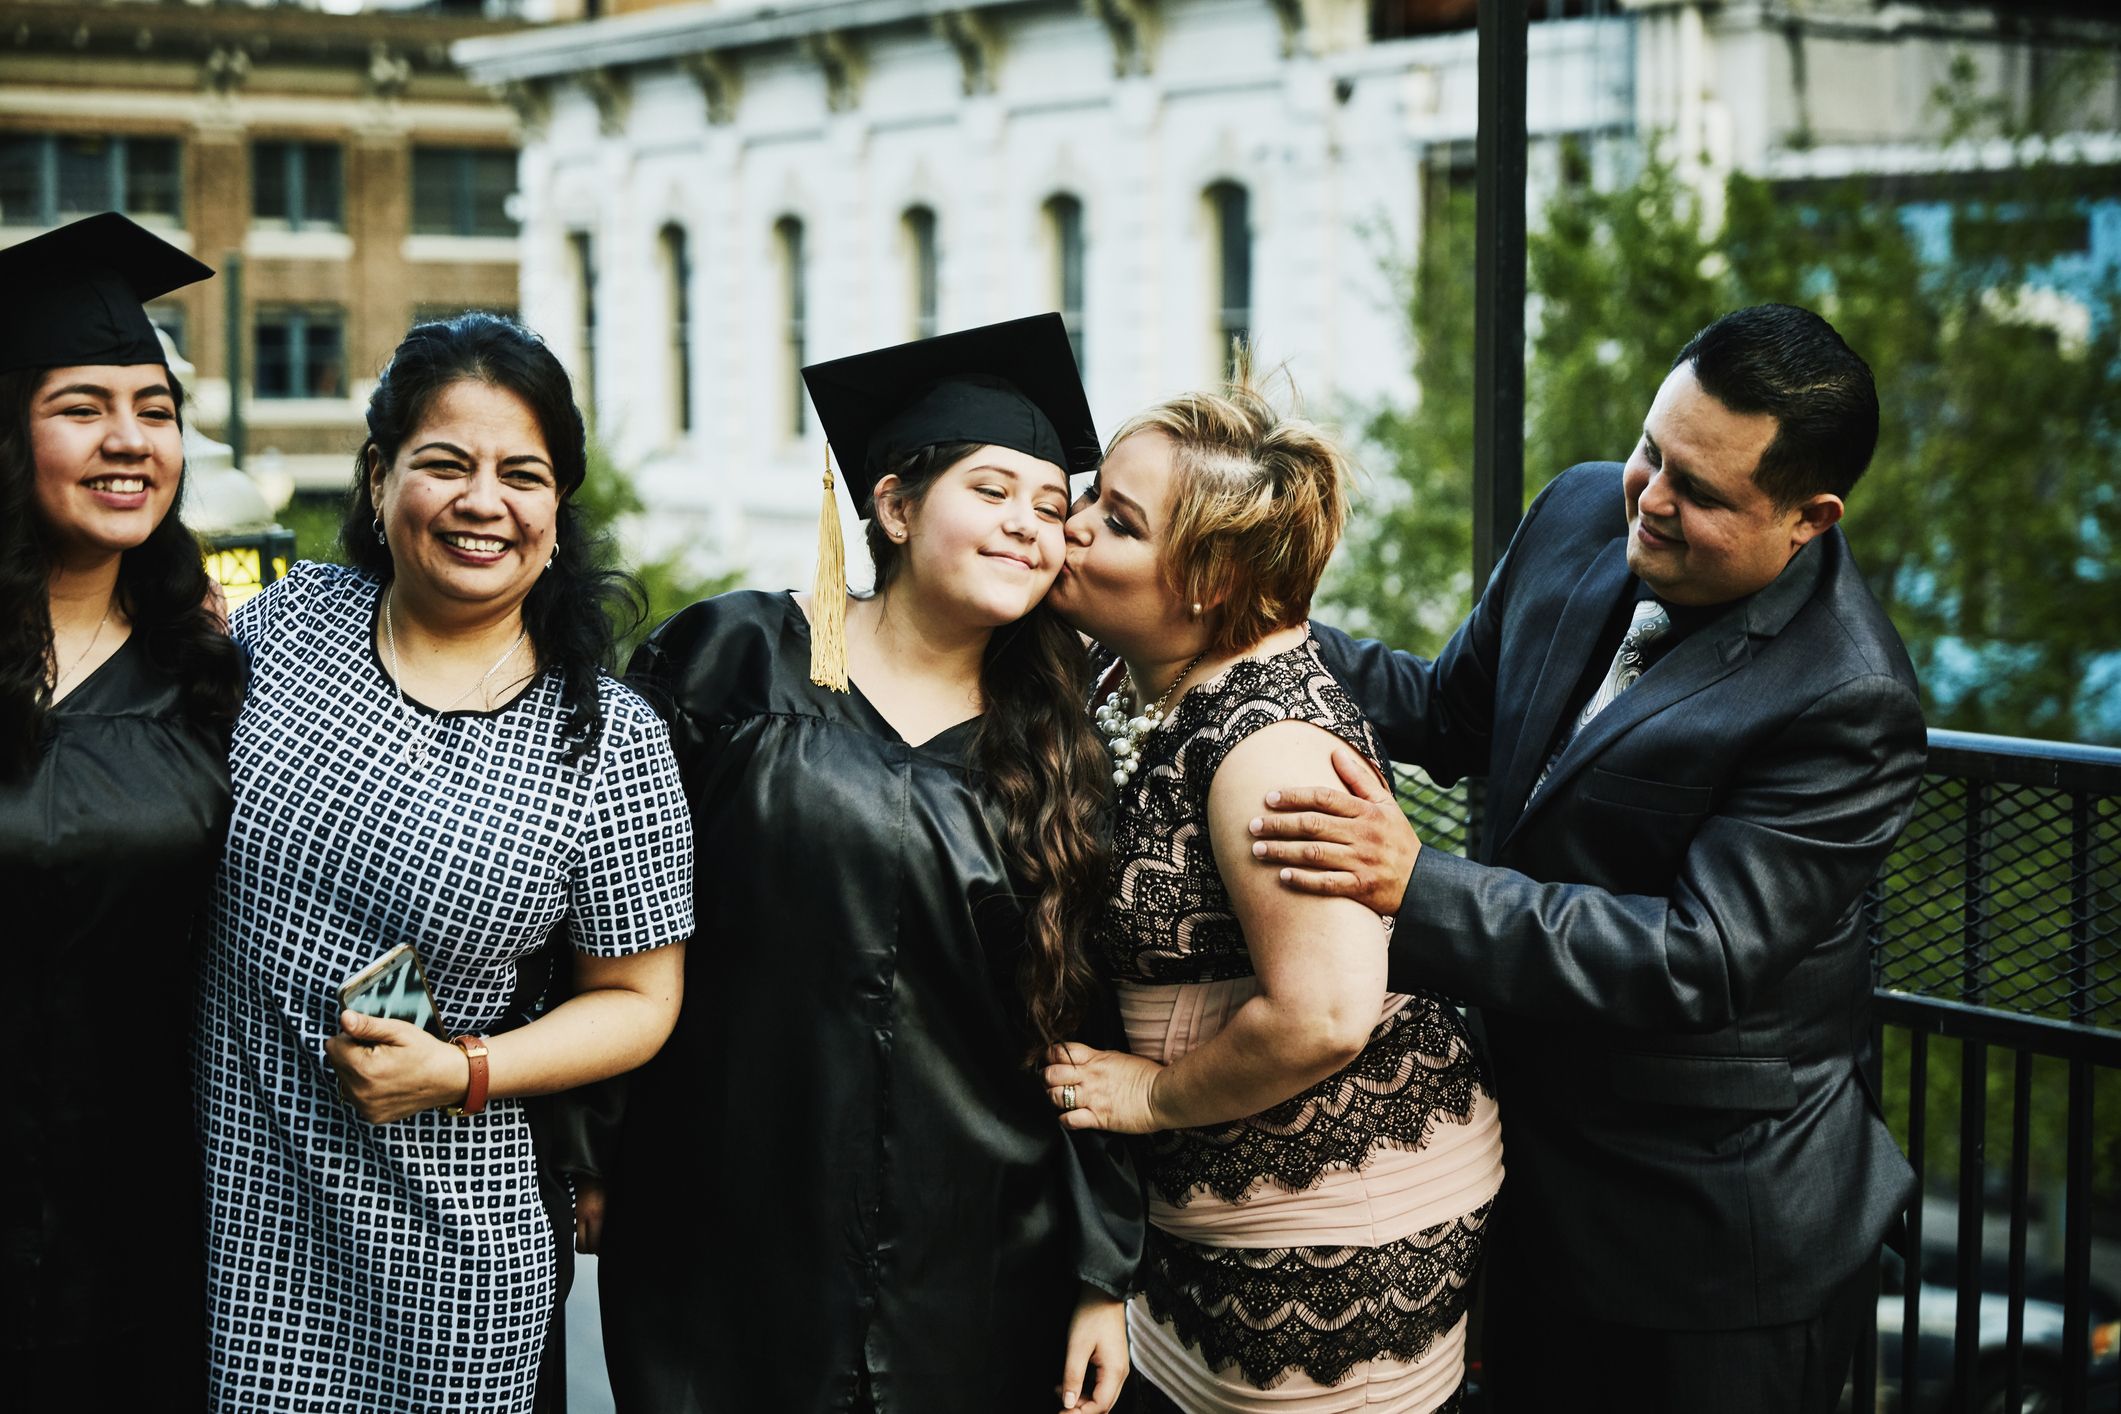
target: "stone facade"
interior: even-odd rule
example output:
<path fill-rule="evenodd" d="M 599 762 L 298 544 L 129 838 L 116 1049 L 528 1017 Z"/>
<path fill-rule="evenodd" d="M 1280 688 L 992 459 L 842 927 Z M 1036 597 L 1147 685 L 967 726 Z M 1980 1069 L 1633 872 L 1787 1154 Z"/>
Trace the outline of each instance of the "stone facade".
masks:
<path fill-rule="evenodd" d="M 506 105 L 466 81 L 447 59 L 450 42 L 515 29 L 515 25 L 417 14 L 334 15 L 303 9 L 7 0 L 0 4 L 0 150 L 11 164 L 0 204 L 0 245 L 16 242 L 77 214 L 65 200 L 38 202 L 38 165 L 93 161 L 96 142 L 173 143 L 178 156 L 175 208 L 134 214 L 218 269 L 241 254 L 248 464 L 268 481 L 335 490 L 344 486 L 360 435 L 362 405 L 378 370 L 417 312 L 472 306 L 518 307 L 515 227 L 485 235 L 416 235 L 412 218 L 414 149 L 492 150 L 505 171 L 517 144 L 516 118 Z M 197 420 L 224 437 L 229 407 L 226 282 L 216 278 L 158 303 L 199 373 L 190 390 Z M 337 326 L 340 367 L 334 375 L 321 343 L 299 364 L 304 386 L 259 389 L 258 319 L 278 320 L 280 310 Z M 261 163 L 273 164 L 265 179 L 283 184 L 285 144 L 338 153 L 308 169 L 312 220 L 261 218 L 256 184 Z M 267 349 L 268 380 L 289 366 Z"/>
<path fill-rule="evenodd" d="M 1404 0 L 785 0 L 772 4 L 673 4 L 457 45 L 471 77 L 508 94 L 524 119 L 522 307 L 582 379 L 604 441 L 643 477 L 649 548 L 688 547 L 704 567 L 739 567 L 757 585 L 807 582 L 823 444 L 793 376 L 796 363 L 1063 305 L 1077 287 L 1086 381 L 1103 430 L 1152 400 L 1217 377 L 1228 332 L 1242 328 L 1267 364 L 1286 363 L 1313 411 L 1328 414 L 1414 394 L 1391 264 L 1417 249 L 1432 178 L 1470 166 L 1475 130 L 1478 46 L 1473 32 L 1419 33 L 1453 4 Z M 1556 138 L 1663 135 L 1711 195 L 1733 167 L 1803 178 L 1933 145 L 1937 119 L 1921 102 L 1957 53 L 1972 54 L 1989 92 L 2021 107 L 2038 86 L 2040 57 L 2113 34 L 2071 7 L 1894 6 L 1831 0 L 1709 5 L 1690 0 L 1570 0 L 1567 18 L 1531 26 L 1528 87 L 1534 210 L 1559 177 Z M 2121 94 L 2110 75 L 2085 96 L 2084 126 L 2112 134 Z"/>

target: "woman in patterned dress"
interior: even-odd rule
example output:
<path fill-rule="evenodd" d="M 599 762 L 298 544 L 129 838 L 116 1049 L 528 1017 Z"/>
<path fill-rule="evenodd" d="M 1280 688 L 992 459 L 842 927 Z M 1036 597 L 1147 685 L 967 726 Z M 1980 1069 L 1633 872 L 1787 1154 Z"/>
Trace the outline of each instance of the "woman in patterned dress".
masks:
<path fill-rule="evenodd" d="M 198 1112 L 208 1160 L 211 1395 L 216 1408 L 291 1411 L 529 1410 L 557 1297 L 556 1246 L 521 1100 L 637 1067 L 663 1043 L 678 1011 L 682 942 L 692 933 L 690 829 L 664 725 L 636 695 L 603 672 L 614 633 L 605 605 L 620 584 L 596 568 L 571 498 L 585 475 L 584 432 L 563 370 L 537 337 L 507 319 L 467 314 L 410 331 L 372 395 L 344 539 L 351 567 L 304 564 L 237 612 L 232 631 L 251 659 L 252 684 L 232 750 L 235 810 L 214 894 L 195 1057 Z M 340 985 L 401 942 L 416 948 L 446 1036 L 341 1009 Z M 572 946 L 575 995 L 544 1010 L 532 961 L 560 929 Z"/>
<path fill-rule="evenodd" d="M 1344 457 L 1315 426 L 1277 413 L 1240 374 L 1227 392 L 1187 395 L 1135 417 L 1114 441 L 1094 486 L 1069 519 L 1070 556 L 1049 603 L 1117 657 L 1095 694 L 1120 786 L 1107 908 L 1092 945 L 1118 986 L 1129 1050 L 1104 1052 L 1074 1041 L 1052 1049 L 1045 1077 L 1064 1125 L 1151 1134 L 1149 1250 L 1128 1324 L 1148 1406 L 1200 1411 L 1429 1411 L 1453 1407 L 1462 1380 L 1465 1291 L 1501 1171 L 1496 1109 L 1457 1011 L 1440 998 L 1385 992 L 1387 922 L 1350 901 L 1294 895 L 1252 857 L 1249 823 L 1269 790 L 1305 779 L 1334 782 L 1333 748 L 1350 745 L 1388 776 L 1367 723 L 1321 662 L 1307 626 L 1310 599 L 1344 522 Z"/>
<path fill-rule="evenodd" d="M 0 252 L 0 285 L 12 293 L 0 340 L 0 896 L 7 898 L 7 998 L 0 1005 L 11 1061 L 0 1125 L 9 1156 L 0 1177 L 0 1337 L 12 1410 L 203 1409 L 205 1378 L 197 1148 L 180 1056 L 189 1032 L 188 996 L 197 962 L 195 923 L 229 811 L 226 736 L 240 703 L 242 664 L 207 599 L 211 583 L 177 508 L 184 468 L 182 393 L 140 303 L 213 272 L 121 217 L 105 213 Z"/>

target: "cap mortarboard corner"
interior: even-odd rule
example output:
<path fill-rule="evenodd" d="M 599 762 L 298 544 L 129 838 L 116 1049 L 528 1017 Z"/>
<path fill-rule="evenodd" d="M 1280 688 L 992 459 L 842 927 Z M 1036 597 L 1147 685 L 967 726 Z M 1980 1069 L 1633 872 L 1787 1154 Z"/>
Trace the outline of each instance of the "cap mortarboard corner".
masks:
<path fill-rule="evenodd" d="M 923 339 L 806 366 L 801 374 L 829 443 L 811 616 L 813 683 L 846 692 L 844 545 L 832 492 L 834 450 L 857 514 L 866 521 L 873 513 L 871 493 L 891 459 L 922 448 L 956 442 L 1003 446 L 1055 463 L 1066 475 L 1093 470 L 1102 451 L 1061 315 L 1047 313 Z"/>
<path fill-rule="evenodd" d="M 144 302 L 214 275 L 213 269 L 118 213 L 106 212 L 70 223 L 0 251 L 0 288 L 7 288 L 12 306 L 0 328 L 0 372 L 77 365 L 127 365 L 164 362 L 163 348 L 144 310 Z"/>

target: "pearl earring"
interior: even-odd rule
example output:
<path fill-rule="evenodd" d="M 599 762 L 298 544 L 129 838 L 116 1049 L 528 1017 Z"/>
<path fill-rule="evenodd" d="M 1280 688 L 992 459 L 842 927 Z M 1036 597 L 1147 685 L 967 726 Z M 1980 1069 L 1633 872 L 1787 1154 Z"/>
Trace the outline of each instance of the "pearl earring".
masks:
<path fill-rule="evenodd" d="M 1191 604 L 1191 617 L 1196 620 L 1200 618 L 1203 610 L 1203 606 L 1198 600 Z"/>
<path fill-rule="evenodd" d="M 387 539 L 379 516 L 374 519 L 372 528 L 377 544 L 387 546 Z"/>
<path fill-rule="evenodd" d="M 545 569 L 549 570 L 552 566 L 557 558 L 558 543 L 556 539 L 546 561 Z"/>

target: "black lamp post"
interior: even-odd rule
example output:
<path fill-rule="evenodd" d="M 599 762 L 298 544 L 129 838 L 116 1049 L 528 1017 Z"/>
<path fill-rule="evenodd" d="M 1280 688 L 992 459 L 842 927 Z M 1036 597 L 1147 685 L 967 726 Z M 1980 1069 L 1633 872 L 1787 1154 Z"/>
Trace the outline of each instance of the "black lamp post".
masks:
<path fill-rule="evenodd" d="M 295 533 L 276 524 L 259 529 L 238 530 L 201 537 L 202 551 L 209 574 L 220 584 L 231 611 L 285 575 L 295 555 Z"/>

